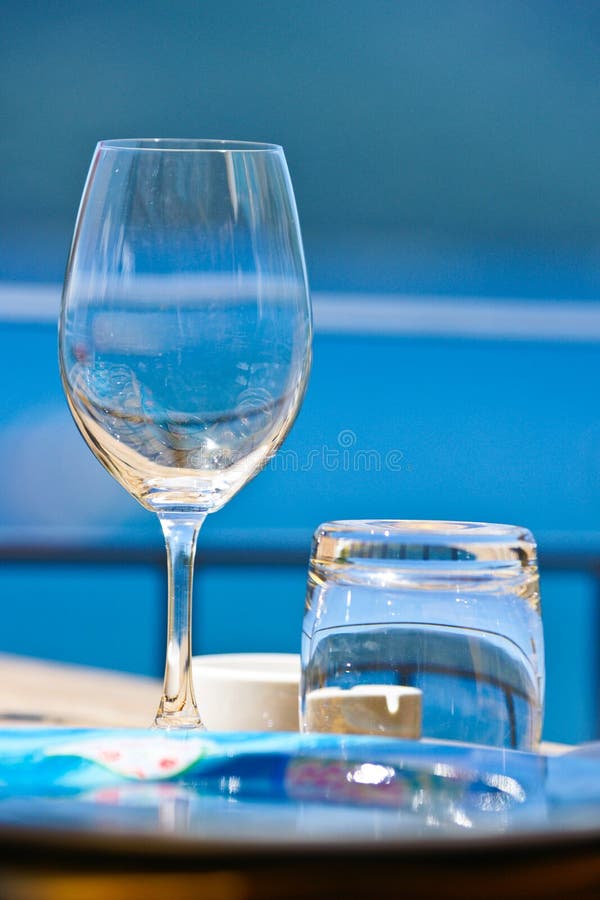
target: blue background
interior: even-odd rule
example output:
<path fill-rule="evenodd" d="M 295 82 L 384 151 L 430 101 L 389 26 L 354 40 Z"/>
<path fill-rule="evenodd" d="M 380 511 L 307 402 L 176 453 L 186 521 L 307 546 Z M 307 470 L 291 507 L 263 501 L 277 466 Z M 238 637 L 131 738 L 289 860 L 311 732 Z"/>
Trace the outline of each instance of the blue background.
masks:
<path fill-rule="evenodd" d="M 436 295 L 459 311 L 464 296 L 503 298 L 509 318 L 514 299 L 597 306 L 600 287 L 600 9 L 592 2 L 336 2 L 191 2 L 5 2 L 0 37 L 0 352 L 0 530 L 5 544 L 34 532 L 50 543 L 96 533 L 100 539 L 156 549 L 160 543 L 158 524 L 101 471 L 70 422 L 57 375 L 55 326 L 49 322 L 10 323 L 9 287 L 61 281 L 79 197 L 94 145 L 99 138 L 168 135 L 279 141 L 284 145 L 296 190 L 313 290 L 345 294 Z M 597 415 L 599 343 L 591 329 L 589 341 L 518 340 L 316 334 L 312 376 L 306 402 L 285 447 L 299 462 L 296 472 L 276 461 L 204 528 L 195 609 L 195 651 L 298 649 L 306 566 L 284 566 L 276 550 L 282 545 L 309 548 L 311 531 L 323 520 L 342 517 L 447 518 L 519 522 L 537 533 L 542 549 L 563 534 L 568 544 L 600 548 L 600 426 Z M 161 672 L 164 640 L 164 572 L 157 562 L 137 552 L 128 563 L 25 562 L 6 552 L 0 574 L 2 622 L 0 649 L 154 674 Z M 544 570 L 542 583 L 549 677 L 546 738 L 581 741 L 597 734 L 597 583 L 590 573 Z M 354 452 L 397 453 L 398 467 L 356 471 L 342 465 L 340 434 L 350 432 Z M 274 548 L 271 565 L 226 565 L 215 550 L 257 542 Z M 339 468 L 325 465 L 323 447 L 338 452 Z"/>

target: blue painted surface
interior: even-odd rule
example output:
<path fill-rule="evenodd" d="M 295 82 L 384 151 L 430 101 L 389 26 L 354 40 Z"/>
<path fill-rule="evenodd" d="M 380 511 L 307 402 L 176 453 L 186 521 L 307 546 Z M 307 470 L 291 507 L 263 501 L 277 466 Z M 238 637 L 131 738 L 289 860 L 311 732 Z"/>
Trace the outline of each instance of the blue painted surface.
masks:
<path fill-rule="evenodd" d="M 299 653 L 306 580 L 306 570 L 295 566 L 287 568 L 275 564 L 272 568 L 260 567 L 228 568 L 224 567 L 198 568 L 196 577 L 195 634 L 194 648 L 196 653 L 259 652 L 282 652 Z"/>
<path fill-rule="evenodd" d="M 162 574 L 152 568 L 135 564 L 95 566 L 66 563 L 45 565 L 3 562 L 0 568 L 0 601 L 2 605 L 1 651 L 100 667 L 109 667 L 134 673 L 159 674 L 161 670 L 158 661 L 164 652 L 164 634 L 166 623 Z"/>
<path fill-rule="evenodd" d="M 314 366 L 304 406 L 280 456 L 207 525 L 205 529 L 281 525 L 306 529 L 308 535 L 319 521 L 342 517 L 449 518 L 507 521 L 528 524 L 531 529 L 595 530 L 600 506 L 600 427 L 597 423 L 595 373 L 600 365 L 600 344 L 577 344 L 408 339 L 365 339 L 316 336 Z M 81 441 L 66 408 L 56 368 L 55 329 L 50 326 L 4 326 L 0 334 L 2 355 L 0 460 L 4 480 L 0 524 L 86 523 L 117 524 L 153 529 L 150 517 L 101 470 Z"/>
<path fill-rule="evenodd" d="M 269 528 L 293 529 L 308 551 L 311 533 L 320 522 L 333 518 L 449 518 L 517 522 L 539 532 L 555 529 L 585 533 L 596 529 L 600 498 L 600 431 L 596 419 L 596 388 L 590 374 L 599 370 L 600 345 L 548 343 L 488 342 L 433 339 L 369 339 L 316 336 L 313 374 L 303 410 L 280 455 L 220 513 L 208 519 L 200 539 L 208 544 L 226 540 L 227 532 Z M 54 534 L 91 525 L 113 529 L 120 541 L 160 542 L 158 523 L 103 472 L 77 433 L 66 408 L 56 368 L 56 330 L 50 325 L 5 325 L 0 331 L 2 358 L 0 416 L 0 524 L 8 528 L 49 526 Z M 161 673 L 164 647 L 164 578 L 156 567 L 27 566 L 3 563 L 0 578 L 4 612 L 0 649 L 154 674 Z M 304 569 L 210 567 L 197 573 L 195 651 L 297 650 L 304 595 Z M 580 741 L 596 734 L 596 590 L 592 581 L 583 575 L 547 573 L 543 582 L 547 637 L 548 703 L 546 738 Z"/>
<path fill-rule="evenodd" d="M 543 617 L 546 645 L 547 669 L 547 703 L 544 730 L 545 739 L 569 742 L 581 742 L 597 735 L 598 681 L 598 586 L 587 576 L 574 573 L 554 573 L 542 573 L 541 584 Z"/>

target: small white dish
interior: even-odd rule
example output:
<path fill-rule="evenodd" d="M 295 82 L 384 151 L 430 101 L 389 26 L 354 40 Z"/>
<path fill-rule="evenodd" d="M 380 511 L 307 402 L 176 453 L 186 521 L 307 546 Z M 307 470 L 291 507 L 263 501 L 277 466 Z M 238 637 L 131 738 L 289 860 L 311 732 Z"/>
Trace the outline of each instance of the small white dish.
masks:
<path fill-rule="evenodd" d="M 194 686 L 198 707 L 202 721 L 209 731 L 299 731 L 299 701 L 300 655 L 277 653 L 240 653 L 197 656 L 193 658 L 192 667 Z"/>

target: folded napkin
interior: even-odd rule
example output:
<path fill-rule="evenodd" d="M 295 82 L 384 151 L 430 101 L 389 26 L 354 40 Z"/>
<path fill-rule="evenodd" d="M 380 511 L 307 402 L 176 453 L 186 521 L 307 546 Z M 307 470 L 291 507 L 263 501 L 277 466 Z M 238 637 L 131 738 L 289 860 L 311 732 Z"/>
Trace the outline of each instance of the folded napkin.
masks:
<path fill-rule="evenodd" d="M 172 731 L 55 729 L 27 731 L 0 731 L 0 824 L 23 815 L 23 800 L 37 799 L 48 810 L 64 812 L 66 799 L 87 805 L 160 807 L 175 799 L 202 813 L 202 827 L 206 827 L 208 798 L 219 799 L 219 815 L 232 817 L 232 804 L 260 803 L 265 807 L 294 808 L 294 828 L 298 828 L 298 809 L 337 809 L 336 824 L 344 807 L 350 817 L 360 809 L 378 813 L 378 819 L 369 818 L 369 828 L 379 834 L 392 826 L 403 831 L 415 828 L 478 831 L 504 831 L 517 827 L 547 826 L 576 809 L 571 821 L 581 823 L 581 808 L 587 809 L 586 822 L 600 824 L 600 769 L 595 759 L 580 755 L 550 758 L 534 754 L 480 747 L 344 735 L 260 734 L 221 734 Z"/>
<path fill-rule="evenodd" d="M 416 792 L 447 793 L 480 803 L 481 794 L 494 799 L 494 803 L 524 803 L 527 787 L 538 778 L 543 759 L 532 754 L 509 753 L 481 747 L 424 744 L 416 742 L 356 736 L 280 734 L 267 733 L 223 734 L 134 730 L 49 730 L 0 732 L 0 794 L 70 791 L 123 783 L 176 781 L 214 791 L 253 795 L 392 806 L 412 804 Z"/>

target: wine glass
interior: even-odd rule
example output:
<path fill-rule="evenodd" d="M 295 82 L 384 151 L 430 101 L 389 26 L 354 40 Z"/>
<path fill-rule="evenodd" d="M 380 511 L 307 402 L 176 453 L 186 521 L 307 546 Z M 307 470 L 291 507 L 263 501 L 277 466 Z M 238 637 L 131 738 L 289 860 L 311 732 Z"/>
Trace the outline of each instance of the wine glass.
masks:
<path fill-rule="evenodd" d="M 206 515 L 219 509 L 268 462 L 292 425 L 304 394 L 310 365 L 311 320 L 309 293 L 296 205 L 284 154 L 278 145 L 210 140 L 130 139 L 102 141 L 97 145 L 83 194 L 66 273 L 59 330 L 60 371 L 68 403 L 79 430 L 98 460 L 144 507 L 158 514 L 165 538 L 168 564 L 168 628 L 164 690 L 155 721 L 155 727 L 203 727 L 197 709 L 191 674 L 191 619 L 193 566 L 197 536 Z"/>

